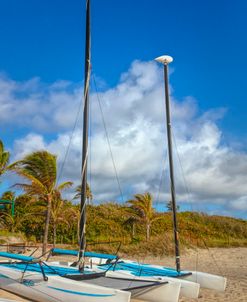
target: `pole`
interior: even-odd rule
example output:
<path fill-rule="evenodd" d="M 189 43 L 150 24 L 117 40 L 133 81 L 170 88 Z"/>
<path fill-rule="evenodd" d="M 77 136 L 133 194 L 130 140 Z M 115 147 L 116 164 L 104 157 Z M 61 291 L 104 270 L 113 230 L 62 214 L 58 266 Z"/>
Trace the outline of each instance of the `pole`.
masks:
<path fill-rule="evenodd" d="M 169 89 L 168 68 L 168 64 L 172 62 L 174 58 L 164 55 L 166 56 L 161 56 L 155 59 L 158 62 L 163 64 L 164 66 L 164 72 L 165 94 L 165 98 L 166 114 L 167 130 L 168 152 L 169 161 L 170 175 L 171 198 L 172 203 L 173 223 L 174 236 L 175 250 L 176 268 L 177 272 L 180 272 L 180 252 L 178 235 L 177 220 L 177 214 L 175 187 L 174 177 L 173 160 L 172 142 L 171 125 L 170 110 Z"/>
<path fill-rule="evenodd" d="M 174 236 L 175 248 L 176 264 L 176 268 L 179 273 L 180 271 L 180 252 L 179 248 L 178 231 L 177 226 L 176 199 L 175 188 L 174 175 L 173 162 L 172 141 L 171 128 L 170 107 L 169 93 L 168 74 L 168 63 L 164 65 L 164 69 L 165 89 L 165 93 L 166 113 L 167 129 L 168 151 L 169 158 L 170 176 L 171 195 L 172 203 L 173 222 Z"/>
<path fill-rule="evenodd" d="M 90 27 L 90 0 L 86 0 L 86 34 L 85 57 L 85 65 L 84 88 L 84 102 L 83 125 L 83 136 L 82 141 L 83 139 L 82 150 L 82 172 L 81 195 L 81 204 L 80 211 L 81 209 L 80 226 L 80 244 L 79 261 L 84 255 L 86 244 L 86 195 L 87 173 L 87 168 L 88 146 L 88 125 L 89 103 L 89 90 L 90 68 L 90 61 L 91 57 L 90 50 L 91 46 Z"/>

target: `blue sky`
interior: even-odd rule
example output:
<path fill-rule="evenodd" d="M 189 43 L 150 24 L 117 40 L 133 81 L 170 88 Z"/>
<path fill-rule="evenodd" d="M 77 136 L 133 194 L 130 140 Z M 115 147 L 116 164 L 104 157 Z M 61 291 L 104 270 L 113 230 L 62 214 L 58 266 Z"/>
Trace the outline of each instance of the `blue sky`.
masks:
<path fill-rule="evenodd" d="M 166 52 L 174 57 L 174 62 L 171 67 L 172 73 L 170 79 L 174 101 L 180 109 L 190 107 L 186 102 L 185 97 L 193 99 L 196 109 L 193 119 L 197 121 L 204 115 L 210 116 L 210 121 L 217 129 L 221 135 L 220 148 L 226 147 L 245 159 L 247 140 L 247 125 L 246 121 L 247 103 L 246 76 L 247 62 L 246 58 L 247 48 L 247 22 L 246 18 L 247 2 L 243 0 L 232 1 L 228 0 L 208 1 L 187 0 L 168 1 L 160 0 L 150 1 L 146 0 L 106 1 L 92 0 L 92 65 L 93 71 L 107 97 L 120 84 L 124 73 L 134 77 L 136 71 L 146 67 L 145 72 L 154 71 L 147 63 Z M 62 81 L 67 81 L 62 88 L 56 89 L 69 110 L 66 97 L 80 96 L 79 88 L 83 80 L 85 4 L 82 0 L 67 1 L 63 0 L 57 1 L 9 0 L 0 2 L 0 70 L 3 82 L 13 89 L 10 94 L 16 98 L 14 103 L 17 107 L 25 98 L 33 101 L 37 97 L 44 106 L 51 93 L 55 94 L 52 84 Z M 71 130 L 71 124 L 54 123 L 45 129 L 40 116 L 38 120 L 43 126 L 37 127 L 37 120 L 31 123 L 32 115 L 22 114 L 24 121 L 0 122 L 1 138 L 14 155 L 19 150 L 16 141 L 24 138 L 30 134 L 41 135 L 45 147 L 59 136 Z M 210 198 L 210 213 L 215 203 L 218 210 L 220 202 L 216 193 L 217 202 Z M 135 72 L 130 70 L 135 59 L 143 63 L 142 67 L 135 65 Z M 240 205 L 244 204 L 245 191 L 243 189 L 237 198 L 242 198 Z M 53 118 L 46 111 L 42 117 L 47 122 Z M 243 216 L 241 207 L 233 213 L 237 216 Z M 223 202 L 221 211 L 227 210 L 226 214 L 230 211 Z M 50 98 L 50 110 L 56 107 Z M 129 192 L 128 182 L 123 187 Z M 240 176 L 246 172 L 242 166 Z M 18 119 L 22 115 L 18 111 Z M 117 113 L 121 120 L 121 112 Z M 25 119 L 31 119 L 29 124 Z"/>
<path fill-rule="evenodd" d="M 246 53 L 247 43 L 245 12 L 247 8 L 247 3 L 243 0 L 233 1 L 227 0 L 209 1 L 167 1 L 157 0 L 152 3 L 146 0 L 142 1 L 102 1 L 94 0 L 92 4 L 92 41 L 93 67 L 96 74 L 104 79 L 109 86 L 116 84 L 121 73 L 125 71 L 134 59 L 149 60 L 165 52 L 175 56 L 174 67 L 177 71 L 171 79 L 172 84 L 176 87 L 175 96 L 194 95 L 200 102 L 200 107 L 204 109 L 221 106 L 228 107 L 229 113 L 224 120 L 223 125 L 229 136 L 234 133 L 246 140 L 245 134 L 247 129 L 245 121 L 246 105 L 246 80 L 245 71 L 247 67 Z M 12 78 L 18 80 L 24 80 L 37 76 L 46 82 L 52 82 L 58 79 L 64 79 L 77 82 L 81 81 L 83 76 L 84 26 L 84 4 L 82 0 L 66 1 L 37 1 L 29 0 L 22 2 L 15 0 L 1 2 L 0 21 L 1 46 L 0 51 L 0 70 L 5 72 Z"/>

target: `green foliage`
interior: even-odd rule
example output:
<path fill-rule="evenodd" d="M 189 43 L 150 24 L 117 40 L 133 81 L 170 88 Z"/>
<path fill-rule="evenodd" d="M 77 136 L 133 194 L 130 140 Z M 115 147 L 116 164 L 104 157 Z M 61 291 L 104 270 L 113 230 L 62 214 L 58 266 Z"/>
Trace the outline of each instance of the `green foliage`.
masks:
<path fill-rule="evenodd" d="M 92 204 L 93 196 L 92 192 L 88 183 L 86 185 L 86 199 L 89 205 L 91 202 Z M 74 200 L 78 199 L 78 201 L 81 197 L 81 185 L 80 185 L 76 187 L 76 193 L 73 199 L 76 199 Z"/>
<path fill-rule="evenodd" d="M 173 206 L 172 201 L 168 201 L 170 202 L 167 202 L 166 207 L 169 212 L 172 212 L 173 210 Z M 179 207 L 180 209 L 179 205 L 176 205 L 176 210 L 179 211 Z"/>
<path fill-rule="evenodd" d="M 153 198 L 151 194 L 147 192 L 148 193 L 140 194 L 136 194 L 133 199 L 128 201 L 129 207 L 126 208 L 126 212 L 130 215 L 129 216 L 127 220 L 131 225 L 132 223 L 132 236 L 134 235 L 134 231 L 133 229 L 136 223 L 140 222 L 141 223 L 145 224 L 146 230 L 146 240 L 149 241 L 150 237 L 151 227 L 154 221 L 155 221 L 161 218 L 155 213 L 155 209 L 153 207 Z"/>
<path fill-rule="evenodd" d="M 10 201 L 15 199 L 15 192 L 11 191 L 6 191 L 1 195 L 0 199 L 4 200 L 8 200 Z"/>
<path fill-rule="evenodd" d="M 150 240 L 146 242 L 146 231 L 145 226 L 140 222 L 136 222 L 136 231 L 134 239 L 132 236 L 131 226 L 125 223 L 128 216 L 126 212 L 126 205 L 120 205 L 112 202 L 99 205 L 87 205 L 87 242 L 106 242 L 122 241 L 121 253 L 132 255 L 146 256 L 150 254 L 160 256 L 166 254 L 171 254 L 174 250 L 173 239 L 172 218 L 171 213 L 162 213 L 156 214 L 160 218 L 153 222 Z M 186 247 L 216 247 L 247 246 L 247 221 L 230 217 L 214 216 L 210 216 L 202 213 L 190 212 L 179 212 L 178 218 L 180 234 L 180 238 L 182 249 Z M 44 214 L 45 210 L 44 203 L 35 201 L 24 195 L 17 198 L 16 205 L 17 217 L 24 215 L 22 223 L 16 223 L 15 231 L 24 233 L 28 240 L 37 241 L 42 241 L 41 235 L 44 227 Z M 78 220 L 80 216 L 79 206 L 67 201 L 62 201 L 62 203 L 56 224 L 56 240 L 58 244 L 75 244 L 77 247 L 78 239 Z M 96 246 L 99 251 L 115 252 L 116 246 L 103 245 Z M 52 242 L 53 238 L 53 228 L 49 228 L 49 241 Z M 11 230 L 11 223 L 6 230 Z M 27 213 L 36 213 L 28 216 Z M 55 223 L 52 217 L 51 224 Z"/>
<path fill-rule="evenodd" d="M 71 186 L 73 182 L 65 182 L 61 184 L 57 185 L 57 167 L 56 156 L 46 151 L 37 151 L 29 154 L 24 157 L 24 159 L 18 161 L 12 164 L 11 168 L 20 176 L 28 181 L 28 183 L 19 183 L 15 185 L 24 190 L 27 195 L 37 199 L 44 202 L 46 207 L 46 214 L 44 230 L 43 243 L 43 253 L 45 252 L 48 240 L 50 219 L 52 207 L 52 202 L 55 202 L 56 196 L 59 192 Z"/>
<path fill-rule="evenodd" d="M 4 150 L 4 145 L 2 141 L 0 139 L 0 176 L 6 172 L 9 168 L 8 164 L 9 164 L 10 153 L 9 152 Z"/>
<path fill-rule="evenodd" d="M 9 152 L 5 151 L 2 141 L 0 139 L 0 175 L 10 169 L 14 171 L 28 182 L 17 184 L 26 193 L 15 198 L 15 192 L 8 191 L 3 194 L 4 199 L 15 199 L 15 217 L 10 216 L 10 206 L 0 212 L 0 243 L 5 241 L 7 237 L 15 236 L 20 233 L 27 241 L 37 242 L 46 241 L 62 244 L 71 244 L 77 246 L 79 235 L 80 206 L 63 199 L 62 194 L 63 189 L 71 186 L 72 182 L 67 182 L 57 185 L 57 170 L 56 157 L 46 151 L 33 152 L 14 164 L 9 165 Z M 121 253 L 132 255 L 161 255 L 174 252 L 172 212 L 157 213 L 153 207 L 153 200 L 150 192 L 136 195 L 124 205 L 111 202 L 99 205 L 87 204 L 87 218 L 86 229 L 87 243 L 107 241 L 109 242 L 122 241 Z M 179 212 L 178 217 L 179 235 L 182 248 L 189 247 L 214 247 L 247 246 L 247 221 L 230 217 L 210 216 L 203 213 L 189 212 Z M 98 244 L 99 251 L 114 252 L 113 246 Z M 92 194 L 88 186 L 88 199 L 92 199 Z M 77 188 L 77 197 L 80 197 L 80 188 Z M 51 222 L 52 228 L 48 228 Z"/>

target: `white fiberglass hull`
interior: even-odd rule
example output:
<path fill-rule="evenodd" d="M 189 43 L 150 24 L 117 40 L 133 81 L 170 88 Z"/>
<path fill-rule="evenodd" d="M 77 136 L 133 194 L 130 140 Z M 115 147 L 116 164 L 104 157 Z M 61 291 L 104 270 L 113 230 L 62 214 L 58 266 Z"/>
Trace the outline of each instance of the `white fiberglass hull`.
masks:
<path fill-rule="evenodd" d="M 179 287 L 180 289 L 180 296 L 181 296 L 194 299 L 198 298 L 199 294 L 200 286 L 198 283 L 180 279 L 167 277 L 153 276 L 155 277 L 140 277 L 143 280 L 157 281 L 168 282 L 169 286 L 167 286 L 166 291 L 166 299 L 162 300 L 164 301 L 169 302 L 172 301 L 176 301 L 174 300 L 170 300 L 172 299 L 172 295 L 170 294 L 169 296 L 169 291 L 173 293 L 173 298 L 175 299 L 175 292 L 177 292 Z M 111 271 L 107 272 L 107 275 L 113 277 L 130 278 L 131 274 L 131 272 L 118 270 L 120 271 Z"/>
<path fill-rule="evenodd" d="M 193 280 L 190 281 L 186 279 L 182 279 L 169 277 L 165 276 L 154 276 L 156 275 L 150 276 L 150 275 L 147 277 L 143 276 L 139 277 L 143 280 L 158 281 L 173 283 L 178 283 L 180 286 L 180 296 L 181 296 L 194 299 L 198 298 L 200 289 L 200 285 L 197 281 Z M 123 270 L 113 270 L 115 271 L 109 270 L 106 275 L 112 276 L 126 278 L 134 277 L 133 276 L 133 271 L 125 269 Z M 93 263 L 97 263 L 102 264 L 106 262 L 101 259 L 93 257 L 92 260 Z M 134 262 L 129 260 L 125 260 L 121 259 L 120 262 L 122 261 L 126 263 L 134 264 L 135 265 L 140 265 L 136 262 Z M 152 268 L 153 267 L 161 268 L 162 267 L 158 266 L 149 265 L 148 267 Z M 93 268 L 95 269 L 100 268 L 100 266 L 94 265 Z M 135 275 L 134 276 L 136 278 L 139 276 Z"/>
<path fill-rule="evenodd" d="M 137 300 L 153 302 L 177 302 L 179 299 L 181 284 L 178 282 L 172 282 L 165 280 L 160 280 L 152 278 L 145 278 L 133 277 L 135 278 L 131 277 L 135 280 L 139 280 L 167 282 L 169 283 L 163 284 L 161 282 L 161 285 L 150 288 L 148 290 L 144 290 L 141 292 L 137 291 L 136 293 L 132 291 L 132 297 L 136 299 Z M 132 276 L 124 273 L 122 274 L 118 272 L 107 272 L 106 276 L 108 276 L 112 278 L 121 278 L 128 279 Z"/>
<path fill-rule="evenodd" d="M 94 302 L 98 301 L 107 302 L 129 302 L 131 294 L 123 291 L 89 284 L 82 282 L 78 282 L 57 276 L 48 276 L 48 281 L 44 281 L 42 274 L 33 272 L 25 273 L 24 282 L 20 282 L 23 272 L 7 267 L 0 266 L 0 286 L 1 288 L 35 301 L 44 302 L 54 302 L 61 301 L 66 302 L 70 301 L 77 302 Z"/>
<path fill-rule="evenodd" d="M 212 274 L 210 274 L 202 272 L 193 271 L 191 272 L 192 274 L 190 275 L 185 277 L 184 279 L 190 281 L 199 283 L 201 286 L 201 287 L 218 291 L 222 292 L 225 291 L 227 282 L 227 280 L 225 277 Z"/>
<path fill-rule="evenodd" d="M 129 274 L 118 272 L 108 271 L 105 276 L 109 278 L 109 283 L 111 287 L 114 287 L 117 283 L 121 283 L 123 280 L 127 281 L 128 291 L 131 291 L 131 296 L 137 300 L 153 302 L 177 302 L 179 299 L 181 283 L 179 282 L 173 282 L 169 280 L 163 280 L 156 278 L 157 279 L 151 278 L 146 278 L 135 276 Z M 158 283 L 153 286 L 139 287 L 137 283 L 139 282 L 142 283 L 142 281 L 146 281 Z M 50 265 L 54 266 L 60 266 L 59 262 L 46 262 Z M 101 271 L 97 266 L 93 266 L 93 271 Z M 69 266 L 71 263 L 62 262 L 62 267 L 66 267 L 66 263 Z M 80 280 L 76 282 L 81 282 Z"/>
<path fill-rule="evenodd" d="M 137 295 L 133 294 L 131 296 L 137 300 L 153 302 L 176 302 L 179 300 L 180 284 L 170 283 L 169 284 L 158 286 L 153 289 L 146 292 L 138 293 Z"/>
<path fill-rule="evenodd" d="M 196 283 L 200 284 L 201 287 L 204 288 L 215 290 L 220 292 L 225 291 L 227 282 L 226 278 L 222 276 L 195 271 L 189 271 L 191 274 L 185 276 L 177 277 L 176 279 L 193 282 Z M 163 269 L 165 274 L 167 269 L 172 271 L 172 269 L 161 266 L 155 265 L 148 265 L 148 268 L 152 269 L 158 269 L 161 273 Z M 143 265 L 147 266 L 144 264 L 139 264 L 139 263 L 128 260 L 121 260 L 123 259 L 119 260 L 122 261 L 127 264 L 132 264 L 139 265 L 141 269 Z"/>

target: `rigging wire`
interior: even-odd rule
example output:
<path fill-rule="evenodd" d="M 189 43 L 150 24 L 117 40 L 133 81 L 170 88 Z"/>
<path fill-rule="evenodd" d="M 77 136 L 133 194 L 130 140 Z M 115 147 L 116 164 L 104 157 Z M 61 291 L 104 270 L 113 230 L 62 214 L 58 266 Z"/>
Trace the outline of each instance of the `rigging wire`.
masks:
<path fill-rule="evenodd" d="M 171 129 L 173 140 L 176 152 L 179 162 L 179 163 L 181 170 L 184 183 L 184 185 L 185 187 L 188 200 L 189 201 L 190 199 L 191 193 L 188 187 L 185 176 L 184 170 L 182 164 L 182 163 L 178 150 L 176 141 L 174 133 L 172 129 Z M 189 202 L 191 209 L 193 212 L 193 207 L 192 202 Z"/>
<path fill-rule="evenodd" d="M 89 194 L 93 191 L 91 190 L 92 180 L 92 155 L 91 157 L 92 151 L 92 138 L 91 140 L 92 134 L 92 111 L 91 104 L 89 101 Z M 88 203 L 94 204 L 93 203 L 91 196 L 90 195 L 89 201 Z"/>
<path fill-rule="evenodd" d="M 184 171 L 182 164 L 182 163 L 178 150 L 174 133 L 172 130 L 172 135 L 176 151 L 179 162 L 179 163 L 181 170 L 184 183 L 187 195 L 188 200 L 190 200 L 191 193 L 187 184 Z M 223 275 L 222 271 L 218 263 L 213 254 L 210 250 L 206 242 L 203 237 L 199 238 L 203 241 L 203 243 L 207 250 L 209 254 L 217 268 L 220 273 L 221 274 Z M 194 211 L 193 207 L 192 202 L 189 202 L 191 209 L 192 213 Z M 198 260 L 197 258 L 196 264 L 196 270 L 198 266 Z M 197 256 L 198 258 L 198 245 L 197 247 Z"/>
<path fill-rule="evenodd" d="M 155 200 L 157 201 L 155 202 L 156 204 L 159 203 L 161 190 L 162 182 L 163 179 L 166 171 L 167 157 L 167 151 L 166 149 L 164 160 L 163 158 L 161 172 L 159 182 L 158 192 Z"/>
<path fill-rule="evenodd" d="M 178 150 L 176 140 L 175 135 L 173 131 L 173 129 L 171 129 L 172 135 L 173 140 L 176 152 L 180 167 L 182 174 L 183 179 L 186 192 L 188 200 L 189 201 L 190 199 L 190 194 L 191 196 L 185 177 L 185 175 L 181 160 Z M 195 269 L 197 272 L 198 264 L 198 243 L 197 246 L 197 250 L 196 248 L 197 253 L 196 256 Z M 190 201 L 189 203 L 191 208 L 191 211 L 193 211 L 192 203 Z"/>
<path fill-rule="evenodd" d="M 124 202 L 123 193 L 121 187 L 119 178 L 116 166 L 114 159 L 112 150 L 110 142 L 109 135 L 107 129 L 106 124 L 102 107 L 101 102 L 98 91 L 94 74 L 92 72 L 92 77 L 95 87 L 96 94 L 98 103 L 100 109 L 102 120 L 103 125 L 105 133 L 108 146 L 112 162 L 116 179 L 118 186 L 118 187 L 122 201 L 123 202 Z"/>
<path fill-rule="evenodd" d="M 80 114 L 82 108 L 82 104 L 83 104 L 83 108 L 85 111 L 85 101 L 84 103 L 86 93 L 89 86 L 89 79 L 87 79 L 86 86 L 86 88 L 80 102 L 79 103 L 79 107 L 77 112 L 75 121 L 73 127 L 71 135 L 70 135 L 68 144 L 66 150 L 63 162 L 57 179 L 57 183 L 58 183 L 62 175 L 65 164 L 68 156 L 72 141 L 73 138 L 75 133 L 75 130 L 77 126 Z M 81 176 L 83 176 L 85 172 L 86 165 L 88 156 L 88 147 L 87 150 L 84 162 L 82 164 Z M 80 213 L 80 220 L 81 222 L 82 215 L 85 209 L 86 203 L 85 203 Z M 84 236 L 80 236 L 80 244 L 82 243 L 83 237 Z"/>
<path fill-rule="evenodd" d="M 84 162 L 82 168 L 81 175 L 84 175 L 86 167 L 87 160 L 88 156 L 88 147 L 87 150 Z M 80 211 L 80 222 L 82 218 L 82 214 L 83 215 L 86 208 L 86 202 L 84 202 L 83 206 Z M 83 236 L 80 236 L 80 242 L 79 240 L 80 245 L 79 245 L 80 247 L 84 239 Z M 79 261 L 81 260 L 80 258 L 80 254 L 79 257 Z M 85 246 L 84 249 L 82 250 L 85 250 Z M 84 227 L 85 229 L 85 224 Z M 84 233 L 85 235 L 85 232 Z"/>
<path fill-rule="evenodd" d="M 172 186 L 171 181 L 172 183 L 171 178 L 171 173 L 169 176 L 170 182 L 171 198 L 172 200 L 172 195 L 174 195 L 176 199 L 176 196 L 175 186 Z M 177 228 L 175 228 L 174 219 L 173 221 L 173 226 L 174 232 L 176 232 L 178 236 L 179 234 L 179 228 L 177 224 Z M 175 250 L 179 249 L 179 241 L 174 240 L 174 244 Z M 172 209 L 172 213 L 174 213 L 174 209 L 172 201 L 171 203 Z M 171 134 L 172 132 L 172 126 L 170 128 L 171 130 Z M 177 208 L 177 203 L 175 204 L 176 208 Z M 167 151 L 168 153 L 168 150 Z M 180 256 L 179 257 L 180 259 Z"/>
<path fill-rule="evenodd" d="M 221 275 L 224 275 L 222 270 L 213 254 L 210 250 L 204 238 L 201 237 L 202 240 L 209 254 L 213 260 L 213 261 L 216 266 L 218 270 Z"/>
<path fill-rule="evenodd" d="M 71 146 L 72 140 L 74 136 L 76 128 L 78 123 L 81 110 L 83 102 L 83 97 L 79 103 L 78 111 L 77 112 L 75 121 L 73 126 L 72 131 L 69 137 L 69 141 L 67 146 L 66 149 L 63 161 L 58 175 L 57 182 L 58 183 L 62 176 L 64 168 L 69 152 Z"/>

